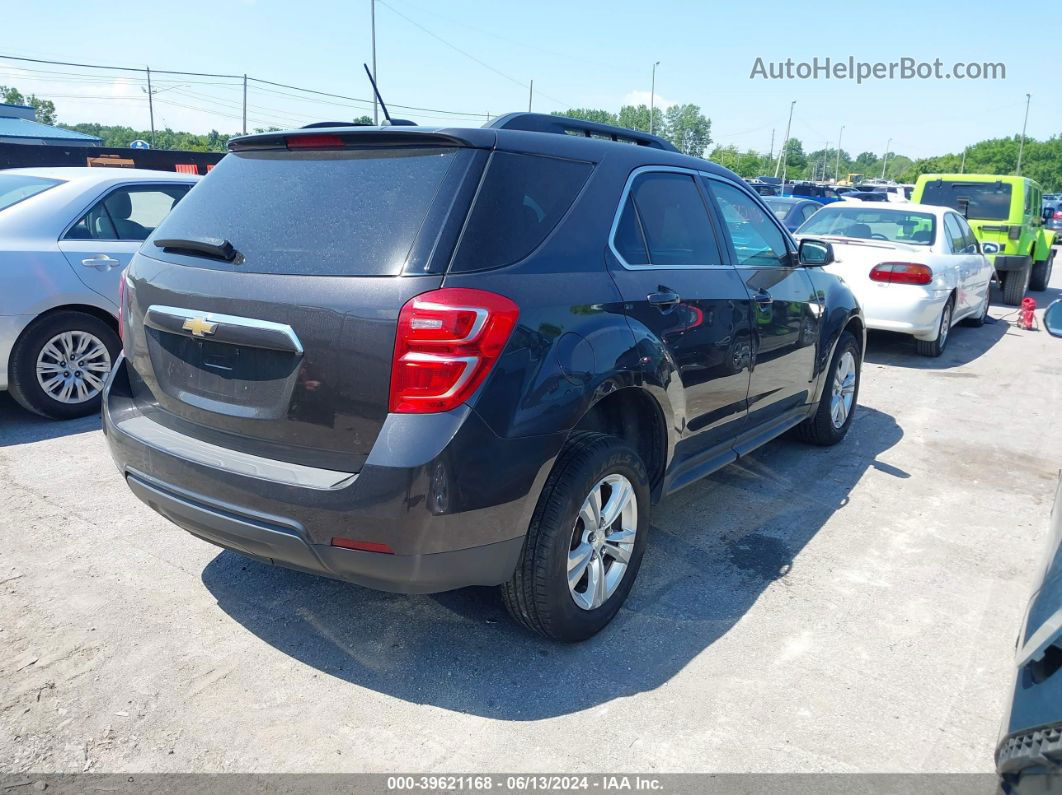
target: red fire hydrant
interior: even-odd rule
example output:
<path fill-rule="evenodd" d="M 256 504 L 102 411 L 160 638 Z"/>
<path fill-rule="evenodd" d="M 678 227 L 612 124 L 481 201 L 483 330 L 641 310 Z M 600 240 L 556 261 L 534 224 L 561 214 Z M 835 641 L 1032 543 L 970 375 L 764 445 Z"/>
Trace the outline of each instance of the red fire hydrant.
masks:
<path fill-rule="evenodd" d="M 1030 297 L 1026 297 L 1022 300 L 1018 322 L 1019 327 L 1025 330 L 1033 330 L 1035 323 L 1035 315 L 1036 303 L 1034 299 Z"/>

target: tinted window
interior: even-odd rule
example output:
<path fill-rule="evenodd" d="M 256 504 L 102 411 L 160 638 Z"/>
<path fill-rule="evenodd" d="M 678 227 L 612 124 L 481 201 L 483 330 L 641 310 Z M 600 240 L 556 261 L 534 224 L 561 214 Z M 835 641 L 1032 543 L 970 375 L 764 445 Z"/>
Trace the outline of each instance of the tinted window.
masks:
<path fill-rule="evenodd" d="M 738 266 L 789 266 L 788 250 L 783 233 L 762 208 L 743 192 L 727 184 L 714 181 L 707 181 L 718 202 L 735 249 Z"/>
<path fill-rule="evenodd" d="M 587 163 L 529 155 L 495 152 L 490 161 L 451 267 L 452 271 L 471 271 L 502 266 L 520 261 L 533 252 L 546 238 L 569 208 L 591 172 L 592 166 Z"/>
<path fill-rule="evenodd" d="M 44 191 L 61 183 L 63 181 L 32 176 L 15 174 L 4 175 L 0 173 L 0 211 Z"/>
<path fill-rule="evenodd" d="M 805 221 L 817 212 L 820 208 L 817 206 L 809 205 L 805 205 L 802 209 L 802 216 L 799 220 L 801 222 Z"/>
<path fill-rule="evenodd" d="M 1005 220 L 1009 217 L 1011 197 L 1011 186 L 1002 182 L 994 183 L 978 183 L 935 180 L 925 184 L 921 199 L 921 203 L 949 207 L 962 213 L 964 204 L 968 204 L 967 218 L 983 220 Z"/>
<path fill-rule="evenodd" d="M 176 258 L 178 262 L 193 262 L 198 267 L 266 273 L 322 275 L 398 275 L 441 183 L 460 151 L 452 148 L 410 148 L 299 152 L 230 152 L 197 187 L 187 201 L 182 201 L 159 227 L 156 238 L 218 237 L 228 240 L 245 258 L 239 266 L 206 258 Z M 166 258 L 172 256 L 157 250 L 151 256 Z"/>
<path fill-rule="evenodd" d="M 792 204 L 786 201 L 773 201 L 769 198 L 765 198 L 765 202 L 772 211 L 776 218 L 783 221 L 786 218 L 793 206 Z"/>
<path fill-rule="evenodd" d="M 615 233 L 614 244 L 621 257 L 629 264 L 636 265 L 642 265 L 651 264 L 649 258 L 644 235 L 639 218 L 635 209 L 633 197 L 629 195 Z"/>
<path fill-rule="evenodd" d="M 918 245 L 931 245 L 936 238 L 936 217 L 929 213 L 873 207 L 839 207 L 831 205 L 819 210 L 803 225 L 797 230 L 798 234 L 847 237 L 865 239 L 876 239 Z"/>
<path fill-rule="evenodd" d="M 670 172 L 648 172 L 638 176 L 631 185 L 630 199 L 643 233 L 650 263 L 659 267 L 721 264 L 721 258 L 704 201 L 692 176 Z"/>
<path fill-rule="evenodd" d="M 190 187 L 181 185 L 165 186 L 124 187 L 113 190 L 85 214 L 66 234 L 66 239 L 122 240 L 141 241 L 146 239 L 187 192 Z"/>

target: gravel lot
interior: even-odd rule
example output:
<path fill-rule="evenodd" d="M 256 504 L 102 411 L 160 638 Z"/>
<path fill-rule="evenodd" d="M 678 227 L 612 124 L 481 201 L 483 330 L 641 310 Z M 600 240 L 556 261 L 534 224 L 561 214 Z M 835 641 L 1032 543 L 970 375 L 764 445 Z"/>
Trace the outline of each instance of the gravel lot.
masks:
<path fill-rule="evenodd" d="M 490 588 L 418 597 L 388 595 L 263 565 L 195 540 L 138 503 L 117 476 L 95 418 L 65 423 L 38 421 L 0 394 L 0 770 L 12 772 L 319 771 L 677 771 L 988 772 L 1010 679 L 1015 637 L 1040 554 L 1062 450 L 1062 340 L 1000 324 L 957 329 L 941 360 L 922 359 L 904 337 L 871 336 L 859 412 L 846 442 L 827 451 L 781 440 L 660 504 L 642 572 L 626 607 L 607 631 L 581 646 L 554 646 L 514 627 Z M 1062 268 L 1039 304 L 1062 295 Z"/>

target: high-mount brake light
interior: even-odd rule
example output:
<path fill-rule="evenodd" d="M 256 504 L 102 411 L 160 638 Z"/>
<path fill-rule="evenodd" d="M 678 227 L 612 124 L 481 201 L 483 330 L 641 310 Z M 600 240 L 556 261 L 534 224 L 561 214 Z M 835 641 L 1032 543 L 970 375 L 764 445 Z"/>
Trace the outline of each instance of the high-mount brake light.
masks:
<path fill-rule="evenodd" d="M 505 347 L 519 317 L 519 309 L 511 299 L 491 292 L 466 288 L 444 288 L 415 296 L 403 306 L 399 315 L 390 386 L 389 411 L 397 413 L 432 413 L 448 411 L 460 405 L 482 384 Z"/>
<path fill-rule="evenodd" d="M 898 284 L 915 285 L 929 285 L 933 279 L 933 271 L 927 266 L 920 263 L 891 262 L 877 264 L 870 272 L 870 279 L 873 281 Z"/>
<path fill-rule="evenodd" d="M 286 138 L 286 144 L 289 149 L 312 149 L 341 148 L 345 146 L 345 142 L 340 136 L 327 134 L 315 134 L 311 135 L 304 135 L 290 136 Z"/>

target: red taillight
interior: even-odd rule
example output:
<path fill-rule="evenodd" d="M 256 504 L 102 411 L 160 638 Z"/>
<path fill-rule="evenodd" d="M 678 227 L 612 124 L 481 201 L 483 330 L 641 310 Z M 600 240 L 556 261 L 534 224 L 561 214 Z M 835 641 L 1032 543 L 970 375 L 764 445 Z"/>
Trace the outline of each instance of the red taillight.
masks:
<path fill-rule="evenodd" d="M 124 345 L 125 318 L 126 312 L 126 271 L 123 270 L 119 277 L 118 298 L 118 317 L 119 335 Z"/>
<path fill-rule="evenodd" d="M 333 537 L 330 542 L 331 546 L 354 550 L 379 553 L 384 554 L 394 554 L 393 549 L 388 545 L 383 543 L 360 541 L 342 537 Z"/>
<path fill-rule="evenodd" d="M 900 284 L 917 285 L 929 285 L 933 279 L 933 272 L 927 265 L 917 263 L 887 262 L 875 266 L 870 273 L 870 279 L 874 281 Z"/>
<path fill-rule="evenodd" d="M 481 290 L 462 288 L 443 288 L 414 297 L 403 306 L 399 315 L 390 386 L 389 411 L 397 413 L 431 413 L 448 411 L 463 403 L 482 383 L 507 343 L 519 315 L 518 306 L 509 298 Z"/>
<path fill-rule="evenodd" d="M 325 148 L 340 148 L 346 145 L 340 136 L 324 134 L 316 135 L 291 136 L 286 139 L 286 144 L 289 149 L 295 149 L 310 148 L 314 149 Z"/>
<path fill-rule="evenodd" d="M 1053 215 L 1054 220 L 1062 220 L 1062 210 L 1056 210 Z"/>

